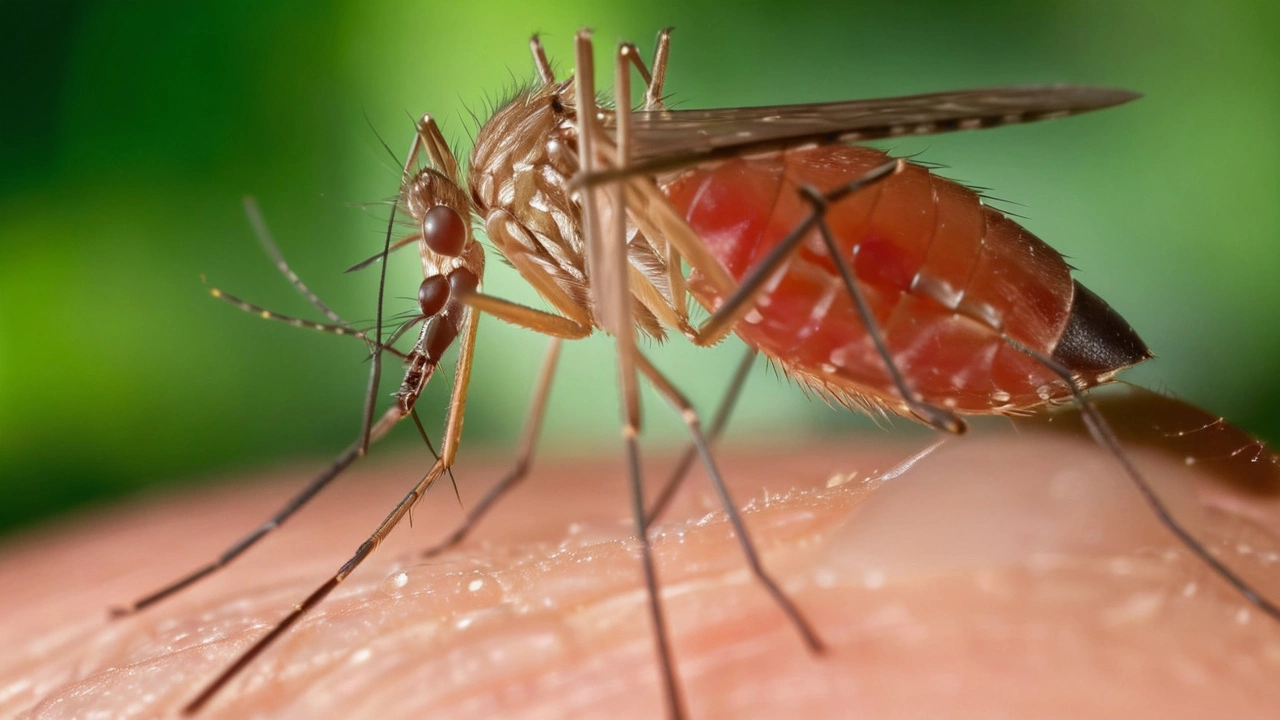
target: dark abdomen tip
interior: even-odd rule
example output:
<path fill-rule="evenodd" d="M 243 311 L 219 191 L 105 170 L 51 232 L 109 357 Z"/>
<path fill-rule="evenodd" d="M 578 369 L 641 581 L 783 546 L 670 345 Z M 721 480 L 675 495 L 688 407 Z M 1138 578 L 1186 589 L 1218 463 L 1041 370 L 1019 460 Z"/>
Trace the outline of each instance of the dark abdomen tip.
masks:
<path fill-rule="evenodd" d="M 1068 321 L 1052 357 L 1074 372 L 1088 377 L 1109 374 L 1142 362 L 1152 357 L 1151 352 L 1130 325 L 1102 299 L 1075 280 L 1073 300 Z"/>

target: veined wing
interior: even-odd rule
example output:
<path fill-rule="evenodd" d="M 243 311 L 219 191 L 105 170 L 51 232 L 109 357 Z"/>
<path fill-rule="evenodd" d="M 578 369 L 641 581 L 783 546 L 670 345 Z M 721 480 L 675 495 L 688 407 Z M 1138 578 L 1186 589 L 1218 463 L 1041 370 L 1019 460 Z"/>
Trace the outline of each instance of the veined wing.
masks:
<path fill-rule="evenodd" d="M 696 110 L 637 111 L 632 114 L 632 162 L 625 170 L 604 170 L 585 179 L 586 185 L 606 182 L 624 175 L 654 174 L 735 156 L 807 146 L 987 128 L 1052 119 L 1110 107 L 1136 99 L 1141 95 L 1127 90 L 1062 85 L 979 89 L 852 101 L 796 105 Z"/>

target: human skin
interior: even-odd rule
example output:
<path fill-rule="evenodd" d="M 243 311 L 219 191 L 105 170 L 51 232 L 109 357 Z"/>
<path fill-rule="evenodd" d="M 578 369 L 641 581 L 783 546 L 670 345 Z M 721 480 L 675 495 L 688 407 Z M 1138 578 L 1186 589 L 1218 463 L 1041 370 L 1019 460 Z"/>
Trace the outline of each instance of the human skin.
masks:
<path fill-rule="evenodd" d="M 725 448 L 716 453 L 764 562 L 827 643 L 826 654 L 812 656 L 749 572 L 702 473 L 695 473 L 653 535 L 665 608 L 682 691 L 692 718 L 838 717 L 887 718 L 1273 717 L 1280 704 L 1280 623 L 1259 613 L 1174 540 L 1142 503 L 1111 457 L 1078 432 L 1047 433 L 1035 428 L 1015 433 L 978 432 L 953 440 L 892 480 L 866 481 L 919 449 L 891 435 L 859 436 L 840 446 Z M 662 717 L 662 696 L 620 461 L 548 459 L 457 550 L 427 561 L 419 552 L 454 526 L 462 514 L 448 487 L 434 490 L 380 550 L 326 601 L 217 696 L 199 717 L 469 718 Z M 164 717 L 176 711 L 342 562 L 417 476 L 419 464 L 360 464 L 298 517 L 218 576 L 136 616 L 109 621 L 106 610 L 153 589 L 208 559 L 266 515 L 306 479 L 304 470 L 271 471 L 224 487 L 188 490 L 58 524 L 10 543 L 0 558 L 0 717 Z M 1129 450 L 1162 494 L 1221 555 L 1274 598 L 1280 595 L 1277 499 L 1233 492 L 1205 473 L 1210 463 Z M 457 473 L 464 503 L 471 504 L 505 467 L 497 452 L 464 457 Z M 671 462 L 646 464 L 650 484 L 658 484 Z"/>

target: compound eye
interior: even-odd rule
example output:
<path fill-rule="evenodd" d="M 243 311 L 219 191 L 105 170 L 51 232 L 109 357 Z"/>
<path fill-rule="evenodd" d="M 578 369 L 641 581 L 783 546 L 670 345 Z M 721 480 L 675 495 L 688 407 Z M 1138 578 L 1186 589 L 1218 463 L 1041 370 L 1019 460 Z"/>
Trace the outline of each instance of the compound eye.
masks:
<path fill-rule="evenodd" d="M 436 253 L 450 257 L 456 257 L 461 254 L 466 240 L 466 226 L 459 214 L 450 207 L 443 205 L 438 205 L 428 210 L 423 219 L 422 226 L 423 238 L 428 247 Z"/>
<path fill-rule="evenodd" d="M 423 317 L 433 317 L 441 310 L 449 299 L 450 291 L 450 283 L 445 277 L 438 275 L 426 277 L 420 286 L 418 298 L 421 312 Z"/>

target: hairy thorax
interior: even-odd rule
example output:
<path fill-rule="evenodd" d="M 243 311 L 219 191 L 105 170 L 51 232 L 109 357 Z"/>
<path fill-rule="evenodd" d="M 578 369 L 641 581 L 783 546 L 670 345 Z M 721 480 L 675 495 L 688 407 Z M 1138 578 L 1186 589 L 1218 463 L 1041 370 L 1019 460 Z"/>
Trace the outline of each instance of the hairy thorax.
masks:
<path fill-rule="evenodd" d="M 495 112 L 478 134 L 471 156 L 467 183 L 476 209 L 483 219 L 486 233 L 500 253 L 527 277 L 521 263 L 532 263 L 571 303 L 586 310 L 587 322 L 599 326 L 593 314 L 580 204 L 568 188 L 580 167 L 577 151 L 576 111 L 571 104 L 573 88 L 571 80 L 522 91 Z M 628 257 L 632 267 L 651 282 L 666 288 L 664 259 L 636 229 L 630 228 L 627 234 Z M 633 317 L 639 330 L 659 339 L 665 335 L 657 318 L 639 302 L 633 303 Z M 555 304 L 538 282 L 531 278 L 542 296 Z"/>

